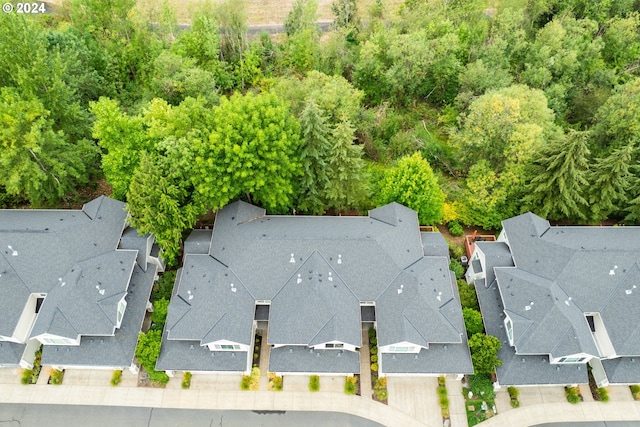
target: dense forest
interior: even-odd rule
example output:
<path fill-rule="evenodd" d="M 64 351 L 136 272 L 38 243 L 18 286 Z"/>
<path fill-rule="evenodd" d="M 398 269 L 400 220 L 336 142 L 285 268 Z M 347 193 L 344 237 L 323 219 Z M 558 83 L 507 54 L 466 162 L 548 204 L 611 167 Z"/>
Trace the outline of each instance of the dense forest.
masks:
<path fill-rule="evenodd" d="M 240 198 L 262 206 L 272 213 L 331 214 L 358 212 L 395 200 L 417 210 L 422 224 L 447 223 L 453 232 L 463 224 L 497 229 L 502 219 L 529 210 L 550 219 L 594 224 L 609 219 L 640 222 L 640 17 L 638 0 L 508 0 L 494 4 L 485 0 L 408 0 L 397 10 L 386 10 L 382 0 L 362 11 L 354 0 L 334 0 L 334 23 L 327 33 L 317 30 L 315 0 L 297 0 L 284 23 L 285 33 L 249 35 L 243 0 L 201 5 L 193 11 L 190 27 L 178 26 L 175 12 L 166 2 L 143 14 L 133 0 L 70 0 L 50 15 L 0 14 L 0 207 L 63 205 L 104 179 L 112 191 L 111 196 L 128 202 L 133 224 L 143 232 L 154 232 L 169 261 L 175 260 L 182 234 L 202 215 Z"/>

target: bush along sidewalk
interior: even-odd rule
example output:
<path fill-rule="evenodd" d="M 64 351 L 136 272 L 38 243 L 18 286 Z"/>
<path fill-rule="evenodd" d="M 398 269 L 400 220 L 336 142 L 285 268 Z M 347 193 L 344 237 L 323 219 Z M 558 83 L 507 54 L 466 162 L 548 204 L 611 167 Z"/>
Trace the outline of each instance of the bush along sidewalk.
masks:
<path fill-rule="evenodd" d="M 183 373 L 183 379 L 181 385 L 182 389 L 189 389 L 191 384 L 192 374 L 191 372 L 187 371 Z"/>
<path fill-rule="evenodd" d="M 53 369 L 50 371 L 50 375 L 48 383 L 54 385 L 61 385 L 63 381 L 64 374 L 64 370 L 61 370 Z"/>
<path fill-rule="evenodd" d="M 439 402 L 441 409 L 441 413 L 443 420 L 443 424 L 445 424 L 446 420 L 450 419 L 449 405 L 449 401 L 448 396 L 446 385 L 446 380 L 444 376 L 440 376 L 438 379 L 438 384 L 437 391 Z"/>
<path fill-rule="evenodd" d="M 283 377 L 279 376 L 272 372 L 269 372 L 268 375 L 269 380 L 268 383 L 268 390 L 275 391 L 282 391 L 283 389 Z"/>
<path fill-rule="evenodd" d="M 309 385 L 309 390 L 312 392 L 316 392 L 320 390 L 320 379 L 318 375 L 312 375 L 310 376 Z"/>
<path fill-rule="evenodd" d="M 630 385 L 630 389 L 634 399 L 636 400 L 640 400 L 640 385 Z"/>
<path fill-rule="evenodd" d="M 357 393 L 358 387 L 358 381 L 357 377 L 353 376 L 347 376 L 345 379 L 345 383 L 344 390 L 345 394 L 350 395 L 354 395 Z"/>
<path fill-rule="evenodd" d="M 122 379 L 122 370 L 116 370 L 115 372 L 114 370 L 112 377 L 110 381 L 110 384 L 115 387 L 116 386 L 117 386 L 121 383 Z"/>
<path fill-rule="evenodd" d="M 240 386 L 242 391 L 246 391 L 248 390 L 255 391 L 259 389 L 260 369 L 256 367 L 253 367 L 250 375 L 243 375 Z"/>
<path fill-rule="evenodd" d="M 580 395 L 580 390 L 578 387 L 568 386 L 566 387 L 565 388 L 565 394 L 566 398 L 569 403 L 576 404 L 582 401 L 583 399 L 581 393 Z"/>
<path fill-rule="evenodd" d="M 35 353 L 35 356 L 32 369 L 25 369 L 22 374 L 21 383 L 25 385 L 32 384 L 36 384 L 41 370 L 42 348 L 42 344 Z"/>
<path fill-rule="evenodd" d="M 510 397 L 510 402 L 512 407 L 517 409 L 520 405 L 520 403 L 518 399 L 519 395 L 519 390 L 515 387 L 511 386 L 507 388 L 508 393 Z"/>

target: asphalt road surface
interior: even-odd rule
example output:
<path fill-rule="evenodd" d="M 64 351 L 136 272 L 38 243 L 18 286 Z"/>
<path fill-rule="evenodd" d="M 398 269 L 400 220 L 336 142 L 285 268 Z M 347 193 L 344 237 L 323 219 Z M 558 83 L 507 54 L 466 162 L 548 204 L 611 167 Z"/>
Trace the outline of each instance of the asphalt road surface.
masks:
<path fill-rule="evenodd" d="M 6 404 L 0 402 L 0 427 L 72 427 L 76 426 L 99 427 L 176 427 L 180 426 L 197 427 L 291 427 L 296 426 L 315 427 L 334 426 L 357 427 L 377 427 L 381 425 L 372 421 L 349 414 L 332 412 L 274 411 L 248 411 L 204 410 L 128 407 L 64 405 Z"/>

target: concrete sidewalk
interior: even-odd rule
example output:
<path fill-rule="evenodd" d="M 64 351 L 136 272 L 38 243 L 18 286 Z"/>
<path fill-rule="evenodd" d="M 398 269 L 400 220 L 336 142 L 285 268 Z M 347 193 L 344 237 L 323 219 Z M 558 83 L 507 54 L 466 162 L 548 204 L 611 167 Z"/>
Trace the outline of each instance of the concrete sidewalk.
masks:
<path fill-rule="evenodd" d="M 386 426 L 399 426 L 422 427 L 426 426 L 405 413 L 390 407 L 359 396 L 348 396 L 343 393 L 322 392 L 312 393 L 308 392 L 230 391 L 195 389 L 186 390 L 170 388 L 121 387 L 78 385 L 66 385 L 59 386 L 45 385 L 0 384 L 0 400 L 4 403 L 27 403 L 81 405 L 130 406 L 166 408 L 220 409 L 239 410 L 292 411 L 297 410 L 342 412 L 370 419 Z"/>

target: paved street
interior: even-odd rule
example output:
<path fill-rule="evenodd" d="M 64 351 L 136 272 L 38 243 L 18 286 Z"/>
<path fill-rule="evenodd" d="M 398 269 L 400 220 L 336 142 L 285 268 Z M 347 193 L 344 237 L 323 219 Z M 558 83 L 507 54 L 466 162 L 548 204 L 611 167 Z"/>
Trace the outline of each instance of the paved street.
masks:
<path fill-rule="evenodd" d="M 134 427 L 175 427 L 179 426 L 200 427 L 208 427 L 212 426 L 231 427 L 259 426 L 264 427 L 325 426 L 330 425 L 352 427 L 377 427 L 382 425 L 363 418 L 348 414 L 332 412 L 260 411 L 236 411 L 177 409 L 133 407 L 77 406 L 15 404 L 0 404 L 0 425 L 8 427 L 57 427 L 78 426 L 105 427 L 121 426 Z"/>

